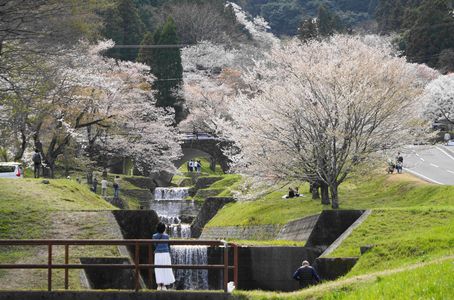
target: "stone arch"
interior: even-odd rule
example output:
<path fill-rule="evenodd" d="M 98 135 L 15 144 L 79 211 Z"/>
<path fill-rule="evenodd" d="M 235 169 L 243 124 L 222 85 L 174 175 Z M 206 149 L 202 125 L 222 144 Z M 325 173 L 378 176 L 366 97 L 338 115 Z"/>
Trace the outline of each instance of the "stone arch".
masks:
<path fill-rule="evenodd" d="M 229 168 L 229 160 L 227 156 L 222 152 L 223 142 L 216 139 L 187 139 L 189 140 L 184 140 L 181 146 L 183 151 L 183 157 L 174 163 L 178 168 L 184 163 L 189 160 L 193 158 L 200 157 L 204 157 L 208 158 L 211 163 L 211 168 L 214 169 L 215 165 L 219 164 L 224 172 L 227 172 Z"/>

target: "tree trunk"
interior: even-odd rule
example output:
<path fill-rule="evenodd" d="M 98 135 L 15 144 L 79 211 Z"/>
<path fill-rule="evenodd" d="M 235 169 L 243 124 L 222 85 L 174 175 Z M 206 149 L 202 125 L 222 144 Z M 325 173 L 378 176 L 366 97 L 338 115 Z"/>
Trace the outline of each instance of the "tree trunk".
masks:
<path fill-rule="evenodd" d="M 18 161 L 22 159 L 24 153 L 27 145 L 27 138 L 25 134 L 24 130 L 21 130 L 21 142 L 20 147 L 16 153 L 14 157 L 14 161 Z"/>
<path fill-rule="evenodd" d="M 88 169 L 86 175 L 87 180 L 87 184 L 91 185 L 93 181 L 93 169 L 92 171 L 90 167 L 89 171 Z"/>
<path fill-rule="evenodd" d="M 324 182 L 322 182 L 320 183 L 321 195 L 321 202 L 323 205 L 327 205 L 331 204 L 330 200 L 329 195 L 328 185 Z"/>
<path fill-rule="evenodd" d="M 334 209 L 338 209 L 339 207 L 338 189 L 338 184 L 336 183 L 330 185 L 330 189 L 332 201 L 332 208 Z"/>
<path fill-rule="evenodd" d="M 310 184 L 310 188 L 309 192 L 312 194 L 312 198 L 313 200 L 320 199 L 319 187 L 319 183 L 316 181 L 311 183 Z"/>

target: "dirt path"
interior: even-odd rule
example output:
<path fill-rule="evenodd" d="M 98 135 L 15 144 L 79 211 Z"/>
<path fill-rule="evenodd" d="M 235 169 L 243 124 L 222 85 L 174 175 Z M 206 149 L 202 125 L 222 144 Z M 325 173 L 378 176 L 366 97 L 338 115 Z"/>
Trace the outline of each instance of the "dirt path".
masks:
<path fill-rule="evenodd" d="M 454 256 L 448 256 L 433 260 L 429 262 L 419 263 L 399 268 L 377 272 L 369 274 L 364 275 L 360 275 L 353 277 L 349 278 L 326 283 L 318 285 L 314 287 L 303 290 L 298 292 L 282 294 L 283 296 L 285 295 L 289 296 L 297 294 L 299 296 L 304 296 L 308 299 L 312 299 L 316 298 L 314 294 L 326 293 L 326 291 L 332 291 L 340 289 L 341 287 L 350 285 L 358 283 L 370 282 L 376 280 L 378 277 L 390 275 L 406 271 L 414 270 L 422 267 L 450 260 L 454 260 Z"/>

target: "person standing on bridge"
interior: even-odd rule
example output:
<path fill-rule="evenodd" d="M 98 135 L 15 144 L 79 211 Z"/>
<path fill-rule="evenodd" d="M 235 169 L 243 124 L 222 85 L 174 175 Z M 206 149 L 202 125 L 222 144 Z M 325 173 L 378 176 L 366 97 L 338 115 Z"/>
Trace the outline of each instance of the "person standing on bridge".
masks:
<path fill-rule="evenodd" d="M 172 268 L 155 268 L 155 276 L 158 290 L 167 290 L 167 285 L 171 285 L 175 282 L 175 278 L 173 273 Z M 170 248 L 168 243 L 157 243 L 155 250 L 155 261 L 154 259 L 156 265 L 171 265 Z M 153 240 L 169 240 L 169 236 L 165 233 L 166 227 L 165 223 L 160 222 L 157 226 L 157 233 L 153 234 Z"/>

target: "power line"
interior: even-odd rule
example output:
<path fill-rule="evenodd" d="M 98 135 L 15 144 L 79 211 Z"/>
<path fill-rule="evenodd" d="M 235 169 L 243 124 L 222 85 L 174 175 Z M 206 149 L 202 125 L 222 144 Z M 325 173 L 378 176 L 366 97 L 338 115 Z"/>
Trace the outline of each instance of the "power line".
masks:
<path fill-rule="evenodd" d="M 157 49 L 176 48 L 184 48 L 190 46 L 197 45 L 195 44 L 173 44 L 171 45 L 117 45 L 113 46 L 113 48 L 122 49 Z"/>

